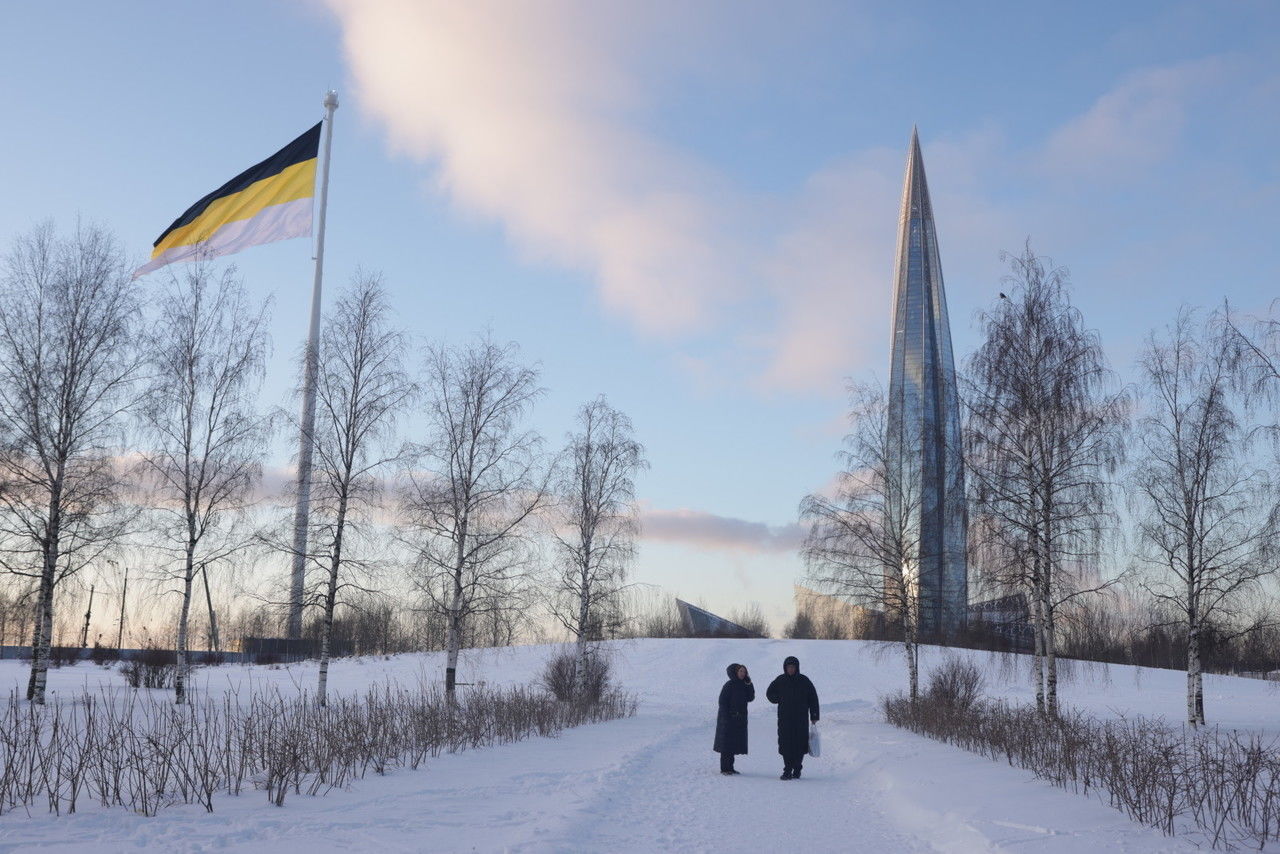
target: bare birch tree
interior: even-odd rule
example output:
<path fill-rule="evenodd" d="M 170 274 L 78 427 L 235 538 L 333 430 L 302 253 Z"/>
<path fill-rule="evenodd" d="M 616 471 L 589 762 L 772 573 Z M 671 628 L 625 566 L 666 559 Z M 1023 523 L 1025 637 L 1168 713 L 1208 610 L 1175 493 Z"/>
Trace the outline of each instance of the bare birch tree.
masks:
<path fill-rule="evenodd" d="M 1273 572 L 1280 526 L 1280 508 L 1274 483 L 1250 452 L 1251 427 L 1243 422 L 1232 400 L 1234 354 L 1232 341 L 1197 322 L 1192 312 L 1184 308 L 1163 336 L 1152 334 L 1140 362 L 1146 385 L 1147 413 L 1140 421 L 1141 458 L 1133 474 L 1132 487 L 1139 515 L 1139 559 L 1153 571 L 1144 586 L 1158 601 L 1179 615 L 1187 632 L 1187 722 L 1193 726 L 1205 724 L 1200 646 L 1208 626 L 1231 619 L 1244 594 L 1256 589 L 1262 578 Z"/>
<path fill-rule="evenodd" d="M 268 349 L 266 305 L 251 306 L 234 268 L 226 268 L 219 277 L 206 263 L 198 262 L 171 277 L 158 301 L 158 316 L 147 342 L 150 381 L 140 410 L 150 447 L 142 455 L 144 468 L 156 490 L 162 550 L 174 555 L 164 577 L 178 585 L 179 604 L 176 631 L 175 703 L 186 703 L 189 675 L 189 627 L 194 585 L 199 574 L 248 545 L 239 525 L 260 474 L 267 431 L 265 419 L 255 409 Z"/>
<path fill-rule="evenodd" d="M 43 225 L 16 241 L 6 260 L 0 296 L 0 534 L 4 569 L 38 581 L 31 675 L 26 697 L 43 704 L 54 622 L 54 600 L 60 583 L 106 553 L 125 531 L 120 506 L 122 484 L 118 454 L 122 444 L 124 415 L 135 401 L 132 385 L 140 363 L 135 337 L 139 300 L 122 256 L 111 236 L 98 228 L 81 226 L 68 238 L 59 238 L 51 225 Z"/>
<path fill-rule="evenodd" d="M 891 435 L 887 398 L 882 387 L 856 384 L 850 388 L 852 429 L 846 439 L 835 497 L 816 494 L 805 497 L 800 508 L 801 520 L 809 526 L 803 552 L 811 584 L 840 597 L 874 607 L 883 605 L 886 618 L 900 625 L 911 701 L 918 699 L 919 671 L 918 633 L 921 608 L 919 511 L 922 499 L 919 481 L 895 463 L 900 449 L 910 438 Z"/>
<path fill-rule="evenodd" d="M 619 611 L 616 601 L 625 581 L 628 565 L 634 556 L 638 522 L 634 496 L 634 478 L 646 465 L 642 445 L 634 439 L 631 420 L 600 397 L 582 406 L 577 413 L 578 431 L 570 435 L 555 488 L 557 506 L 552 533 L 558 559 L 551 613 L 571 634 L 576 642 L 575 694 L 581 695 L 587 673 L 590 642 L 603 638 L 605 616 Z"/>
<path fill-rule="evenodd" d="M 1067 600 L 1110 584 L 1085 570 L 1096 565 L 1104 534 L 1113 527 L 1113 477 L 1123 455 L 1129 408 L 1127 392 L 1114 390 L 1113 379 L 1096 333 L 1086 329 L 1080 312 L 1070 303 L 1066 271 L 1035 255 L 1028 246 L 1020 256 L 1008 257 L 1012 271 L 1003 284 L 1012 293 L 979 319 L 986 339 L 970 359 L 964 397 L 967 408 L 966 447 L 976 552 L 988 558 L 986 571 L 998 574 L 1005 585 L 1025 589 L 1030 607 L 1035 639 L 1034 664 L 1037 709 L 1057 715 L 1056 609 Z"/>
<path fill-rule="evenodd" d="M 550 467 L 544 463 L 541 438 L 521 424 L 541 393 L 536 370 L 518 363 L 515 344 L 497 345 L 486 337 L 465 347 L 428 347 L 423 383 L 425 440 L 412 448 L 416 464 L 407 468 L 403 512 L 407 540 L 415 555 L 415 584 L 446 617 L 446 693 L 454 696 L 458 655 L 470 622 L 477 617 L 517 611 L 527 604 L 525 597 L 531 567 L 529 524 L 546 499 Z"/>
<path fill-rule="evenodd" d="M 376 509 L 381 492 L 379 472 L 397 459 L 399 454 L 389 447 L 396 418 L 411 398 L 413 385 L 402 367 L 406 344 L 404 334 L 389 323 L 389 306 L 379 277 L 360 273 L 332 308 L 323 329 L 317 378 L 317 418 L 314 436 L 315 458 L 312 513 L 314 556 L 324 569 L 321 603 L 320 659 L 317 695 L 319 705 L 327 704 L 327 679 L 332 646 L 335 610 L 341 592 L 351 584 L 350 572 L 358 564 L 352 542 L 361 530 L 370 511 Z"/>
<path fill-rule="evenodd" d="M 1280 299 L 1271 304 L 1271 316 L 1254 318 L 1251 324 L 1240 325 L 1234 316 L 1229 303 L 1219 312 L 1216 322 L 1223 330 L 1234 357 L 1234 366 L 1243 382 L 1242 386 L 1249 395 L 1274 401 L 1280 399 L 1280 316 L 1276 316 L 1280 308 Z"/>

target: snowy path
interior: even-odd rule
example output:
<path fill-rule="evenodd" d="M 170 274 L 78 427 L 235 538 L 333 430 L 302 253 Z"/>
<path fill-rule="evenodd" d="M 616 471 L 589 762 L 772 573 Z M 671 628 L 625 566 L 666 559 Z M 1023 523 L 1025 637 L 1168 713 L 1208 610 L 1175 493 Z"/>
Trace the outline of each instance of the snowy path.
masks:
<path fill-rule="evenodd" d="M 573 729 L 560 737 L 441 757 L 421 769 L 358 781 L 349 789 L 318 798 L 292 797 L 283 809 L 269 807 L 260 792 L 216 801 L 214 815 L 192 807 L 173 807 L 150 819 L 96 808 L 60 820 L 40 814 L 0 816 L 0 852 L 207 851 L 247 852 L 408 851 L 616 852 L 772 850 L 946 852 L 1144 852 L 1197 850 L 1190 842 L 1170 839 L 1133 823 L 1100 801 L 1049 787 L 1022 771 L 890 727 L 879 720 L 875 697 L 898 684 L 897 663 L 833 642 L 652 641 L 621 645 L 617 654 L 624 681 L 641 693 L 641 712 L 633 719 Z M 807 761 L 803 780 L 783 783 L 773 740 L 773 709 L 763 697 L 773 661 L 798 648 L 804 670 L 812 675 L 823 698 L 824 757 Z M 727 661 L 748 659 L 761 693 L 750 717 L 752 753 L 738 759 L 738 777 L 721 777 L 710 745 L 714 699 Z M 493 682 L 522 682 L 547 654 L 545 647 L 473 654 L 471 679 L 483 672 Z M 421 656 L 364 666 L 345 664 L 339 676 L 348 691 L 387 677 L 412 683 L 424 668 Z M 1164 683 L 1147 674 L 1147 691 L 1120 690 L 1110 681 L 1072 686 L 1084 699 L 1106 709 L 1163 699 Z M 1243 695 L 1234 708 L 1240 717 L 1274 697 L 1239 679 Z M 253 679 L 288 684 L 306 675 L 257 669 Z"/>

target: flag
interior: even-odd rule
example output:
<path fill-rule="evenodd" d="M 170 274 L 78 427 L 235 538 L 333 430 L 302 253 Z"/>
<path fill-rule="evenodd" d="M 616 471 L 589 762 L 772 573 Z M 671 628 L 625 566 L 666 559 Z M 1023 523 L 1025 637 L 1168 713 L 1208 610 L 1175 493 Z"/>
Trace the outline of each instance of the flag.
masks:
<path fill-rule="evenodd" d="M 246 170 L 193 204 L 156 239 L 150 262 L 135 270 L 135 278 L 174 262 L 232 254 L 250 246 L 311 235 L 315 179 L 321 123 L 317 124 L 270 157 Z"/>

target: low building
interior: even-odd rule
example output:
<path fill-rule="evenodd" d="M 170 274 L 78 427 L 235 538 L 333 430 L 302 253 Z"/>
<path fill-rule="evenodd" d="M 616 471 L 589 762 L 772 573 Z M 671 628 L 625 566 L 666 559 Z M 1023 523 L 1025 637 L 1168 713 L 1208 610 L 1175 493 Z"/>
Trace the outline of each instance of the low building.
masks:
<path fill-rule="evenodd" d="M 687 637 L 706 638 L 718 637 L 735 638 L 761 638 L 761 635 L 724 618 L 677 598 L 676 601 Z"/>

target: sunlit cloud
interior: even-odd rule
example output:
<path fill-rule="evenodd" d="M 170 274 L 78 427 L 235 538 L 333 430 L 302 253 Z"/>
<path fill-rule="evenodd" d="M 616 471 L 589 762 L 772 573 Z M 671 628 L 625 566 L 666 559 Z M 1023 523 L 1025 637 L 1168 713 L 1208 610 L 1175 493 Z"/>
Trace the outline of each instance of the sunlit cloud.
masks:
<path fill-rule="evenodd" d="M 813 24 L 757 6 L 712 6 L 695 13 L 674 4 L 617 5 L 557 0 L 535 4 L 327 0 L 339 23 L 357 103 L 386 133 L 391 146 L 430 169 L 434 187 L 467 215 L 501 225 L 510 243 L 531 260 L 583 271 L 594 281 L 601 306 L 645 333 L 674 341 L 670 362 L 696 389 L 751 388 L 761 393 L 843 394 L 844 377 L 884 367 L 901 183 L 909 128 L 902 128 L 902 147 L 850 145 L 849 155 L 821 166 L 793 189 L 753 193 L 668 133 L 654 117 L 671 81 L 657 68 L 656 55 L 679 65 L 718 65 L 717 84 L 751 86 L 751 55 L 770 56 Z M 1076 197 L 1051 190 L 1065 182 L 1134 180 L 1151 162 L 1175 152 L 1198 109 L 1250 84 L 1249 66 L 1235 57 L 1206 57 L 1192 62 L 1133 70 L 1061 123 L 1014 145 L 981 115 L 968 132 L 941 136 L 923 115 L 921 129 L 949 291 L 981 299 L 998 289 L 1000 250 L 1016 250 L 1028 235 L 1050 253 L 1092 221 Z M 953 330 L 969 322 L 972 300 L 950 308 Z M 853 51 L 874 40 L 874 24 L 864 25 Z"/>
<path fill-rule="evenodd" d="M 689 509 L 662 509 L 647 507 L 641 513 L 642 538 L 649 541 L 683 545 L 701 549 L 761 553 L 797 553 L 803 539 L 803 532 L 798 524 L 775 526 Z"/>
<path fill-rule="evenodd" d="M 1129 75 L 1100 97 L 1084 112 L 1069 119 L 1051 135 L 1044 147 L 1040 162 L 1045 171 L 1068 180 L 1084 178 L 1120 180 L 1140 174 L 1172 152 L 1181 139 L 1186 126 L 1192 100 L 1222 85 L 1232 75 L 1232 63 L 1221 57 L 1210 57 L 1196 61 L 1143 69 Z"/>
<path fill-rule="evenodd" d="M 361 107 L 384 125 L 395 150 L 438 165 L 437 186 L 466 212 L 501 222 L 511 240 L 531 257 L 581 269 L 597 277 L 602 304 L 649 332 L 683 331 L 706 322 L 710 307 L 733 280 L 718 231 L 715 178 L 697 164 L 634 126 L 645 95 L 622 61 L 631 47 L 632 17 L 644 15 L 643 7 L 560 2 L 529 4 L 330 0 L 342 26 L 344 48 Z"/>

